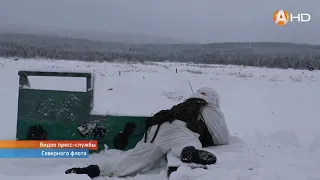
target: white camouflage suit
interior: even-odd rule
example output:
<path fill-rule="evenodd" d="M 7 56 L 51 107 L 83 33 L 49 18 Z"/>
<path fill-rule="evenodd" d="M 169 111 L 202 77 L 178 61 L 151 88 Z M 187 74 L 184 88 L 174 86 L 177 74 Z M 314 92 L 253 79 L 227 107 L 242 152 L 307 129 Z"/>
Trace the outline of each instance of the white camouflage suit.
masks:
<path fill-rule="evenodd" d="M 183 148 L 189 146 L 193 146 L 197 149 L 202 149 L 202 145 L 198 138 L 199 134 L 193 132 L 187 128 L 185 122 L 178 120 L 174 120 L 172 123 L 166 122 L 162 124 L 156 137 L 153 143 L 148 142 L 144 142 L 144 138 L 132 149 L 127 151 L 127 156 L 119 161 L 111 164 L 98 165 L 101 171 L 100 176 L 119 177 L 134 175 L 143 171 L 144 172 L 153 166 L 161 158 L 165 158 L 166 153 L 172 153 L 179 158 Z M 213 143 L 216 145 L 224 145 L 229 143 L 229 132 L 225 120 L 224 115 L 220 109 L 220 98 L 218 92 L 208 87 L 203 87 L 188 98 L 200 98 L 204 100 L 209 104 L 202 109 L 202 117 L 212 137 Z M 147 135 L 148 135 L 147 139 L 150 140 L 153 138 L 158 125 L 153 125 Z"/>

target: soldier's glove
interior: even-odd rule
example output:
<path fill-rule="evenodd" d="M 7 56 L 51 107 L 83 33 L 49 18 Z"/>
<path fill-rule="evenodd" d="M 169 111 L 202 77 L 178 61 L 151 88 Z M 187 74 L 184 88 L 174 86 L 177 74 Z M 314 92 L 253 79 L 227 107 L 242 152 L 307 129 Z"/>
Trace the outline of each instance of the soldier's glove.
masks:
<path fill-rule="evenodd" d="M 100 174 L 100 170 L 99 166 L 95 165 L 91 165 L 83 168 L 72 168 L 65 171 L 65 174 L 86 174 L 91 178 L 98 177 Z"/>

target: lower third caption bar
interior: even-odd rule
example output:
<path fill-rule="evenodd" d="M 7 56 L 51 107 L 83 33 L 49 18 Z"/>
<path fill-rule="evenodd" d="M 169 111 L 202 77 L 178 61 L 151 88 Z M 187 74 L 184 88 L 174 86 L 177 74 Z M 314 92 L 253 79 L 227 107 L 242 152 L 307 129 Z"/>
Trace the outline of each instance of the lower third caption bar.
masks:
<path fill-rule="evenodd" d="M 0 149 L 0 158 L 88 158 L 89 156 L 89 150 L 87 149 Z"/>

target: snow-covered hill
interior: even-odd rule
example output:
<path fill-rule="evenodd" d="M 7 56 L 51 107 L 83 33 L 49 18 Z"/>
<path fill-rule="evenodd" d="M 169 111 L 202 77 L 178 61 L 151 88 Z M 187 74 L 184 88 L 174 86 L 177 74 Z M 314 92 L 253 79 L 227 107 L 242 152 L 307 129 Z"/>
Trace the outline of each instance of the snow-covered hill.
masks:
<path fill-rule="evenodd" d="M 246 67 L 205 65 L 193 65 L 166 63 L 133 64 L 107 63 L 88 63 L 72 61 L 34 60 L 24 60 L 14 61 L 10 59 L 0 59 L 0 112 L 1 116 L 0 139 L 15 139 L 18 85 L 18 70 L 24 69 L 57 71 L 55 70 L 85 71 L 94 72 L 96 76 L 94 110 L 99 113 L 104 113 L 138 115 L 150 115 L 163 108 L 168 108 L 188 97 L 192 92 L 189 86 L 190 82 L 194 91 L 202 86 L 211 86 L 218 90 L 221 96 L 221 105 L 233 138 L 232 142 L 229 146 L 212 148 L 209 150 L 215 152 L 218 158 L 218 162 L 207 170 L 196 169 L 192 170 L 187 167 L 180 167 L 177 172 L 173 173 L 171 179 L 176 180 L 261 180 L 286 179 L 295 180 L 319 180 L 320 144 L 319 114 L 320 104 L 320 71 L 286 70 Z M 90 179 L 84 176 L 73 176 L 63 175 L 65 168 L 76 165 L 83 165 L 111 159 L 121 153 L 113 150 L 97 154 L 86 160 L 50 159 L 0 159 L 0 179 L 24 179 L 39 179 L 82 180 Z M 49 81 L 42 79 L 33 78 L 30 85 L 34 87 L 66 89 L 64 88 L 81 88 L 80 81 L 56 80 Z M 166 172 L 162 169 L 155 169 L 153 172 L 127 179 L 144 180 L 157 180 L 164 179 Z M 177 67 L 178 73 L 175 73 Z"/>

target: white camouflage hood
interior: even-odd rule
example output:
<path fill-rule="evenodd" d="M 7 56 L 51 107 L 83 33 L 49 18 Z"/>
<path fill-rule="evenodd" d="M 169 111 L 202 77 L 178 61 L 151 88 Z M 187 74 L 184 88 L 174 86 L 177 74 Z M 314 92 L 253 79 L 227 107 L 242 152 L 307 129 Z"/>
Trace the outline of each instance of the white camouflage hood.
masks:
<path fill-rule="evenodd" d="M 196 93 L 192 94 L 189 98 L 199 98 L 205 100 L 208 104 L 209 106 L 213 107 L 220 108 L 220 97 L 217 91 L 212 88 L 208 87 L 201 87 Z"/>

